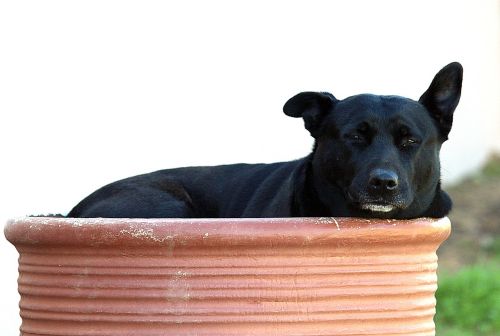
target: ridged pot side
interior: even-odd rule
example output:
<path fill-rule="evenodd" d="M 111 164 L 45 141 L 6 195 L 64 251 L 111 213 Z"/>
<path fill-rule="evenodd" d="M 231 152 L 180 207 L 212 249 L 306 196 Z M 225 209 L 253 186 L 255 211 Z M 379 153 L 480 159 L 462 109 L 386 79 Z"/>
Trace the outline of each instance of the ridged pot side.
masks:
<path fill-rule="evenodd" d="M 19 250 L 19 283 L 22 335 L 120 335 L 218 335 L 386 335 L 434 335 L 434 324 L 437 257 L 436 248 L 449 236 L 450 226 L 448 219 L 422 219 L 403 221 L 335 218 L 231 219 L 94 219 L 26 218 L 8 222 L 5 235 Z"/>

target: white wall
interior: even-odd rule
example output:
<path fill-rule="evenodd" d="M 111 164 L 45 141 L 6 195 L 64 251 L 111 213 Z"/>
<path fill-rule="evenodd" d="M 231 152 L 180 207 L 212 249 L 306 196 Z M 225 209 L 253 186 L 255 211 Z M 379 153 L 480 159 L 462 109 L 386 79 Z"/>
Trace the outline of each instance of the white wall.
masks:
<path fill-rule="evenodd" d="M 0 146 L 2 161 L 0 176 L 0 219 L 34 213 L 67 212 L 75 203 L 97 187 L 122 177 L 167 167 L 238 162 L 268 162 L 293 159 L 306 155 L 313 144 L 300 121 L 283 116 L 282 104 L 291 96 L 303 90 L 328 90 L 339 98 L 362 92 L 403 95 L 417 99 L 440 68 L 452 61 L 460 61 L 465 67 L 463 94 L 449 143 L 442 149 L 444 181 L 452 181 L 478 167 L 493 147 L 500 149 L 499 25 L 500 1 L 255 1 L 189 1 L 175 2 L 88 1 L 76 2 L 56 1 L 0 2 Z M 2 274 L 0 334 L 13 335 L 18 327 L 16 284 L 16 251 L 4 240 L 0 240 Z"/>

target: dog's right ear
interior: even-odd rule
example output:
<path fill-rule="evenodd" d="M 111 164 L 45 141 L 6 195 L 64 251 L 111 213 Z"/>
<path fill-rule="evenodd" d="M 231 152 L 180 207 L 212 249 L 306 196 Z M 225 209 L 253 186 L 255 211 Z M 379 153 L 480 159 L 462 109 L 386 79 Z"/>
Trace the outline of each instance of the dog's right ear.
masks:
<path fill-rule="evenodd" d="M 284 113 L 289 116 L 299 118 L 297 117 L 302 117 L 304 121 L 305 127 L 315 139 L 317 137 L 319 128 L 324 117 L 335 105 L 338 100 L 331 94 L 326 92 L 302 92 L 289 99 L 285 104 L 283 108 Z"/>
<path fill-rule="evenodd" d="M 453 121 L 453 113 L 458 104 L 460 99 L 463 75 L 463 69 L 460 63 L 454 62 L 446 66 L 437 73 L 429 87 L 424 94 L 420 97 L 419 102 L 423 104 L 430 113 L 431 117 L 435 120 L 442 136 L 443 140 L 446 140 L 451 129 Z"/>

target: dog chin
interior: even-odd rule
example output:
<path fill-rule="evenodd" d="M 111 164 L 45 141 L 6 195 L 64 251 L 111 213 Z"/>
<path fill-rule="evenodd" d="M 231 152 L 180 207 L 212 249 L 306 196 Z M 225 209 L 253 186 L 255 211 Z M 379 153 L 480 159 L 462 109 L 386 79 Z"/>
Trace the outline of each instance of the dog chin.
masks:
<path fill-rule="evenodd" d="M 361 209 L 377 213 L 387 213 L 392 211 L 396 208 L 394 205 L 386 204 L 366 203 L 365 204 L 361 204 Z"/>

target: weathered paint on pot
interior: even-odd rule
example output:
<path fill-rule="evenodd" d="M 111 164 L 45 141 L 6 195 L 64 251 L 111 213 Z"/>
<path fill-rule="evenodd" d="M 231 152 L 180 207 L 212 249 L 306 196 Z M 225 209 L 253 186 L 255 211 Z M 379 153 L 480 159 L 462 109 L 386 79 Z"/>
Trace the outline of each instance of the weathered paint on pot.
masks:
<path fill-rule="evenodd" d="M 213 219 L 96 219 L 25 218 L 10 221 L 5 228 L 6 236 L 19 250 L 19 283 L 22 335 L 135 335 L 267 335 L 410 335 L 415 336 L 434 335 L 434 324 L 437 257 L 435 251 L 450 233 L 449 219 L 422 219 L 403 221 L 341 218 Z"/>

